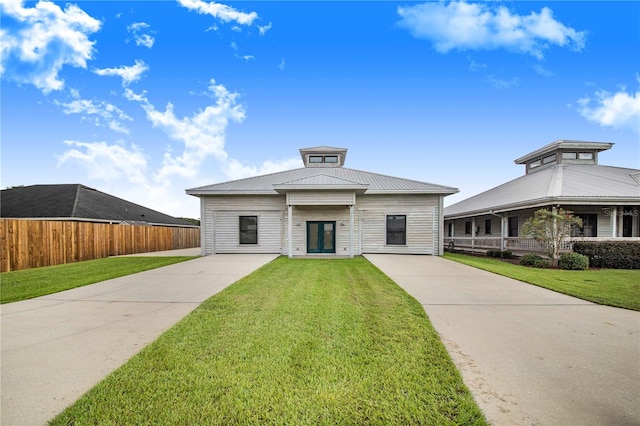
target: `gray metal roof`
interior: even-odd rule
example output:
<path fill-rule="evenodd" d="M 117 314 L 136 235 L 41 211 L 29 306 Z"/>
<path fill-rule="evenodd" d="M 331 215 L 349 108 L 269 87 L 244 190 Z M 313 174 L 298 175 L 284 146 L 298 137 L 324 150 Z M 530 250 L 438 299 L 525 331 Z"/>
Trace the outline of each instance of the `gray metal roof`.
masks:
<path fill-rule="evenodd" d="M 550 203 L 579 204 L 619 203 L 623 204 L 640 203 L 640 183 L 634 177 L 640 170 L 599 165 L 561 164 L 523 176 L 447 207 L 444 210 L 445 219 L 485 214 L 491 211 L 498 213 L 504 211 L 545 205 Z"/>
<path fill-rule="evenodd" d="M 337 184 L 349 187 L 344 189 L 368 188 L 366 194 L 406 194 L 410 193 L 421 194 L 437 194 L 448 195 L 458 192 L 457 188 L 384 175 L 341 167 L 318 167 L 306 168 L 297 169 L 210 185 L 186 190 L 187 194 L 196 196 L 230 194 L 277 194 L 275 188 L 284 189 L 289 185 L 295 186 L 294 181 L 303 182 L 305 189 L 314 190 L 336 189 Z"/>

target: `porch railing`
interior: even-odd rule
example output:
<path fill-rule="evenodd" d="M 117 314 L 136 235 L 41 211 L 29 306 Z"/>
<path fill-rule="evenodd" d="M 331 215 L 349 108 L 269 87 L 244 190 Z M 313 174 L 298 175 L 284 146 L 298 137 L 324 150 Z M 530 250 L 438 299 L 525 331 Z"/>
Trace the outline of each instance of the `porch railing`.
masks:
<path fill-rule="evenodd" d="M 502 237 L 444 237 L 444 247 L 485 250 L 500 250 Z M 504 239 L 504 249 L 519 252 L 546 252 L 545 247 L 534 239 L 526 238 L 509 237 Z M 566 240 L 561 246 L 560 251 L 563 252 L 572 251 L 574 242 L 583 241 L 602 241 L 621 240 L 617 239 L 604 237 L 580 237 Z M 640 240 L 640 238 L 624 238 L 625 241 L 632 240 Z"/>

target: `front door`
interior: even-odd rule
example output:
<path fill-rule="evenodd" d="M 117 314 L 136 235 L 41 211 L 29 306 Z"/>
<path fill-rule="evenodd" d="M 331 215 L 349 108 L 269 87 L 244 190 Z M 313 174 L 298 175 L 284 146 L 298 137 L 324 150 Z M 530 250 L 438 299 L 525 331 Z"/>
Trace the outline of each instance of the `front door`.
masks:
<path fill-rule="evenodd" d="M 335 253 L 335 228 L 336 222 L 331 222 L 309 221 L 307 224 L 307 253 Z"/>

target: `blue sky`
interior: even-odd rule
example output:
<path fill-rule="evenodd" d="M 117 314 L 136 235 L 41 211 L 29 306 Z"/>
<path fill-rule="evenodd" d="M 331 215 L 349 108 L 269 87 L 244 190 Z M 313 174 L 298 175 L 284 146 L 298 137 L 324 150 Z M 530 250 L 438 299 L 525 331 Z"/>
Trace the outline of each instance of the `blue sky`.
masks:
<path fill-rule="evenodd" d="M 311 2 L 281 1 L 208 2 L 203 0 L 66 2 L 0 0 L 1 108 L 1 187 L 51 183 L 80 183 L 175 216 L 199 217 L 198 199 L 185 194 L 184 189 L 302 166 L 298 148 L 325 145 L 348 148 L 346 167 L 456 187 L 461 191 L 445 199 L 446 206 L 524 174 L 513 160 L 559 138 L 613 142 L 614 148 L 600 155 L 601 164 L 640 169 L 640 2 L 507 2 L 415 2 L 403 1 Z"/>

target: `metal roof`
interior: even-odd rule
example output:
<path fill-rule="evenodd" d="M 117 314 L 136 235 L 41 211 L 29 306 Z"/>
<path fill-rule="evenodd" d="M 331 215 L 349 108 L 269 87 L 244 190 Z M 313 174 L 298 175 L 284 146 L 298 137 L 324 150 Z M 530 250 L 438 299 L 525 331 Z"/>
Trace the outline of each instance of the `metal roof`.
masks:
<path fill-rule="evenodd" d="M 287 185 L 294 185 L 295 180 L 304 183 L 305 189 L 318 190 L 335 189 L 338 182 L 354 189 L 358 188 L 367 187 L 366 194 L 437 194 L 448 195 L 458 192 L 457 188 L 384 175 L 341 167 L 317 167 L 309 168 L 305 167 L 276 173 L 209 185 L 186 190 L 187 194 L 196 196 L 230 194 L 277 194 L 276 188 L 285 190 Z"/>
<path fill-rule="evenodd" d="M 445 208 L 444 212 L 445 218 L 453 218 L 486 214 L 491 211 L 498 212 L 531 207 L 560 202 L 567 204 L 628 203 L 640 204 L 640 183 L 634 178 L 640 170 L 599 165 L 561 164 L 549 168 L 525 175 Z"/>

